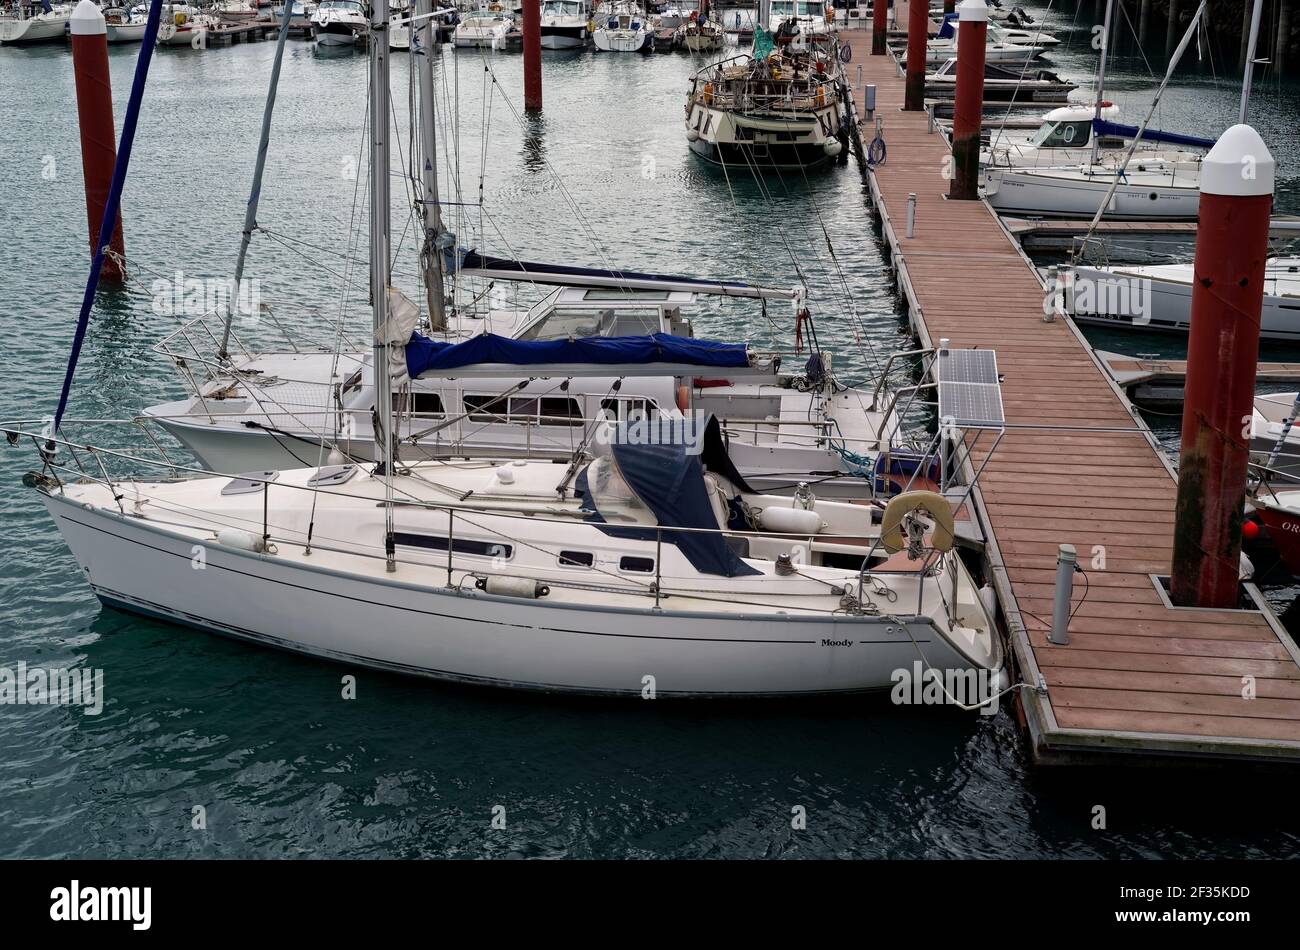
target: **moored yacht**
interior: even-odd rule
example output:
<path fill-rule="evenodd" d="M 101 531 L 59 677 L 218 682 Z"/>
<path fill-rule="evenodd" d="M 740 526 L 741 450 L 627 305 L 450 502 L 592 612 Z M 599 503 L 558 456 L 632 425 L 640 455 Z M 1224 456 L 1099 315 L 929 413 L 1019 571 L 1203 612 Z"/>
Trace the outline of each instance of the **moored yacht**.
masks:
<path fill-rule="evenodd" d="M 637 4 L 629 2 L 619 2 L 597 14 L 592 40 L 597 50 L 610 52 L 633 53 L 650 52 L 654 41 L 654 31 L 645 13 Z"/>
<path fill-rule="evenodd" d="M 814 168 L 843 155 L 849 136 L 847 125 L 851 121 L 831 39 L 828 51 L 818 43 L 798 51 L 789 44 L 777 46 L 767 55 L 742 54 L 722 60 L 694 74 L 688 99 L 685 124 L 688 146 L 698 155 L 711 163 L 761 171 L 794 168 Z"/>
<path fill-rule="evenodd" d="M 540 23 L 541 47 L 549 49 L 568 49 L 585 47 L 589 38 L 588 28 L 592 17 L 590 0 L 541 0 L 541 19 Z"/>
<path fill-rule="evenodd" d="M 369 35 L 369 22 L 360 0 L 322 0 L 311 18 L 317 45 L 326 47 L 358 45 Z"/>
<path fill-rule="evenodd" d="M 64 38 L 73 9 L 71 4 L 50 5 L 49 0 L 43 0 L 38 13 L 37 5 L 20 0 L 14 14 L 0 17 L 0 42 L 14 45 L 58 41 Z"/>

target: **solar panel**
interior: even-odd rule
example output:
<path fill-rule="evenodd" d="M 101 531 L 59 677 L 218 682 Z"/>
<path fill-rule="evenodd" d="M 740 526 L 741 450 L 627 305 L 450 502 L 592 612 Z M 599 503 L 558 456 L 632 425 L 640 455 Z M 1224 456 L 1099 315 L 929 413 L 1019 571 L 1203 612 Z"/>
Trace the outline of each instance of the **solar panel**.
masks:
<path fill-rule="evenodd" d="M 962 427 L 987 428 L 1001 428 L 1005 421 L 996 364 L 996 353 L 991 350 L 949 349 L 940 351 L 936 363 L 936 377 L 938 381 L 940 421 Z"/>
<path fill-rule="evenodd" d="M 984 349 L 940 349 L 936 362 L 936 375 L 939 382 L 994 384 L 999 382 L 997 371 L 995 351 Z"/>
<path fill-rule="evenodd" d="M 939 417 L 942 422 L 951 421 L 953 425 L 969 427 L 1002 427 L 1004 419 L 1000 388 L 997 384 L 954 382 L 940 382 L 939 387 Z"/>

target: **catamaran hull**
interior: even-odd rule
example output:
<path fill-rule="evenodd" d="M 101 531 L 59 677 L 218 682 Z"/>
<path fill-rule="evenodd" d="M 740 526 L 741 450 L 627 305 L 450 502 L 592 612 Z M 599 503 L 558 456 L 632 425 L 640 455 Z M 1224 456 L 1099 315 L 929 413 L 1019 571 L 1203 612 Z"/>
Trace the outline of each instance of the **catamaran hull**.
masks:
<path fill-rule="evenodd" d="M 398 564 L 397 572 L 364 577 L 324 567 L 329 553 L 260 555 L 207 542 L 112 512 L 87 507 L 60 495 L 45 495 L 46 505 L 96 595 L 107 605 L 271 647 L 347 664 L 450 681 L 557 692 L 643 696 L 652 688 L 655 696 L 806 696 L 887 689 L 924 654 L 933 668 L 965 671 L 976 667 L 935 631 L 929 618 L 818 616 L 792 618 L 745 613 L 743 604 L 730 614 L 675 613 L 668 597 L 662 611 L 584 607 L 494 596 L 444 587 L 442 572 L 427 565 Z"/>
<path fill-rule="evenodd" d="M 1001 214 L 1028 214 L 1051 217 L 1092 217 L 1098 210 L 1110 187 L 1110 179 L 1102 177 L 1087 179 L 1039 174 L 1003 169 L 988 170 L 985 195 L 991 206 Z M 1193 220 L 1198 216 L 1199 190 L 1195 187 L 1120 184 L 1107 206 L 1106 217 L 1111 220 Z"/>

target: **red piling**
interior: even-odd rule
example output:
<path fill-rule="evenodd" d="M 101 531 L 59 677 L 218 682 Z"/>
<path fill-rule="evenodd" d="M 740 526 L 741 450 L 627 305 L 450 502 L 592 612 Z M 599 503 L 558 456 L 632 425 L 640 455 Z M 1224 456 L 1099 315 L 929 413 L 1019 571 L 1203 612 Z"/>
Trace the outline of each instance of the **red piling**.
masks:
<path fill-rule="evenodd" d="M 978 196 L 979 164 L 987 26 L 990 12 L 983 0 L 964 0 L 960 6 L 957 42 L 957 69 L 952 146 L 954 166 L 949 195 L 952 199 L 975 200 Z"/>
<path fill-rule="evenodd" d="M 540 0 L 523 0 L 523 23 L 524 89 L 525 111 L 535 111 L 542 110 L 542 85 L 540 31 Z"/>
<path fill-rule="evenodd" d="M 97 5 L 90 0 L 81 0 L 70 19 L 71 40 L 91 255 L 94 256 L 116 162 L 116 145 L 105 20 Z M 119 280 L 123 278 L 122 261 L 125 251 L 119 210 L 110 246 L 113 253 L 105 256 L 100 279 Z"/>
<path fill-rule="evenodd" d="M 906 59 L 905 111 L 923 111 L 924 105 L 926 53 L 927 48 L 929 21 L 927 0 L 910 0 L 909 5 L 908 36 Z"/>
<path fill-rule="evenodd" d="M 1250 429 L 1259 345 L 1263 287 L 1274 185 L 1274 162 L 1258 133 L 1246 124 L 1227 129 L 1203 161 L 1192 296 L 1170 596 L 1176 606 L 1230 609 L 1238 606 L 1239 570 Z"/>
<path fill-rule="evenodd" d="M 888 6 L 888 0 L 875 0 L 873 7 L 872 42 L 871 55 L 884 55 L 887 51 L 886 45 Z"/>

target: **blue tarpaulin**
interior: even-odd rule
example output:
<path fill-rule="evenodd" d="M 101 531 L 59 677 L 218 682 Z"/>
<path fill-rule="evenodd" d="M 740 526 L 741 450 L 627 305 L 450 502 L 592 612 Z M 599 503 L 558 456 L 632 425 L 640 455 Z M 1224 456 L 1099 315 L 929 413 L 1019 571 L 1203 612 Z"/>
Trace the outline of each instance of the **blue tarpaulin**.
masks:
<path fill-rule="evenodd" d="M 684 364 L 708 367 L 749 367 L 747 345 L 689 338 L 660 333 L 642 336 L 596 337 L 550 340 L 519 340 L 492 334 L 481 334 L 461 343 L 439 342 L 414 333 L 406 346 L 407 370 L 412 379 L 428 373 L 484 364 L 532 365 L 547 364 L 597 364 L 602 365 L 664 363 Z"/>
<path fill-rule="evenodd" d="M 1148 128 L 1141 136 L 1142 140 L 1209 149 L 1215 144 L 1215 140 L 1178 133 L 1172 133 Z M 1099 135 L 1109 135 L 1132 139 L 1137 136 L 1139 130 L 1137 126 L 1124 125 L 1101 119 L 1093 119 L 1093 130 Z"/>
<path fill-rule="evenodd" d="M 719 533 L 666 530 L 673 528 L 699 528 L 715 532 L 720 529 L 703 480 L 705 468 L 727 478 L 741 491 L 750 490 L 728 457 L 717 420 L 710 416 L 706 421 L 686 420 L 694 426 L 705 427 L 695 452 L 682 442 L 647 444 L 624 438 L 622 428 L 612 443 L 612 455 L 625 482 L 653 514 L 662 530 L 661 542 L 675 545 L 696 569 L 704 573 L 732 577 L 763 573 L 743 561 Z M 585 469 L 574 485 L 583 498 L 585 507 L 594 510 L 590 520 L 600 523 L 601 530 L 612 536 L 642 540 L 655 540 L 656 529 L 606 524 L 590 496 Z"/>
<path fill-rule="evenodd" d="M 950 39 L 954 37 L 959 16 L 958 12 L 952 12 L 944 15 L 937 37 L 939 39 Z"/>

